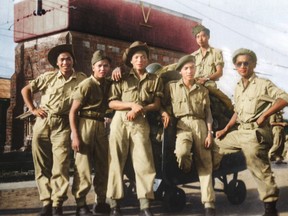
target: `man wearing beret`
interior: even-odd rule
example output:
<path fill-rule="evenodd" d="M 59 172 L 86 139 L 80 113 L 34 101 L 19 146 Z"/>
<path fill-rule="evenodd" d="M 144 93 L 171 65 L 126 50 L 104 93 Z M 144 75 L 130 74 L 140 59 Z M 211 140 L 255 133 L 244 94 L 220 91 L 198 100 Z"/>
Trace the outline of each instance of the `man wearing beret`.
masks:
<path fill-rule="evenodd" d="M 105 128 L 104 117 L 108 108 L 108 103 L 107 99 L 109 90 L 111 85 L 111 81 L 105 78 L 110 71 L 110 65 L 111 61 L 109 57 L 105 56 L 101 50 L 94 52 L 91 62 L 93 74 L 78 85 L 72 95 L 73 101 L 69 116 L 72 133 L 72 148 L 75 153 L 75 157 L 74 176 L 72 188 L 72 193 L 74 196 L 77 204 L 76 215 L 86 215 L 84 216 L 92 215 L 86 203 L 86 196 L 90 190 L 91 186 L 91 169 L 94 168 L 95 175 L 94 180 L 94 188 L 97 196 L 96 205 L 94 205 L 94 213 L 109 213 L 110 209 L 109 205 L 106 202 L 106 196 L 108 176 L 108 130 Z"/>
<path fill-rule="evenodd" d="M 229 110 L 233 110 L 233 106 L 231 100 L 219 89 L 218 89 L 215 81 L 219 80 L 220 77 L 222 77 L 223 73 L 224 62 L 221 50 L 214 48 L 209 45 L 210 34 L 210 30 L 202 25 L 200 24 L 192 28 L 192 33 L 195 38 L 198 45 L 199 45 L 199 49 L 191 54 L 195 57 L 195 61 L 196 69 L 195 78 L 196 82 L 205 86 L 209 91 L 209 93 L 217 97 Z M 168 80 L 173 80 L 178 78 L 175 74 L 175 68 L 177 64 L 171 64 L 163 67 L 157 71 L 163 77 Z M 117 70 L 114 70 L 112 76 L 114 80 L 120 79 L 122 73 Z"/>
<path fill-rule="evenodd" d="M 75 58 L 72 45 L 68 44 L 63 44 L 55 47 L 50 50 L 48 54 L 48 60 L 54 68 L 58 68 L 57 71 L 47 72 L 41 75 L 24 87 L 21 91 L 24 101 L 32 114 L 37 117 L 33 129 L 32 150 L 35 172 L 35 176 L 41 201 L 43 205 L 39 215 L 63 215 L 62 204 L 67 198 L 67 192 L 69 185 L 70 145 L 71 144 L 70 137 L 71 132 L 69 124 L 69 118 L 68 116 L 71 105 L 71 101 L 70 94 L 79 83 L 87 77 L 84 73 L 76 73 L 73 68 L 75 62 Z M 32 94 L 41 92 L 41 102 L 39 106 L 34 105 Z"/>
<path fill-rule="evenodd" d="M 223 73 L 224 62 L 222 52 L 221 50 L 214 48 L 209 45 L 210 34 L 210 30 L 204 26 L 199 24 L 192 28 L 192 33 L 196 39 L 197 44 L 199 45 L 199 49 L 192 53 L 191 55 L 195 56 L 196 67 L 196 71 L 195 78 L 198 83 L 203 85 L 208 88 L 209 92 L 217 97 L 231 110 L 234 109 L 230 99 L 221 91 L 218 89 L 215 81 L 219 80 L 220 77 L 222 77 Z"/>
<path fill-rule="evenodd" d="M 279 191 L 276 185 L 269 161 L 268 153 L 272 143 L 272 137 L 271 128 L 269 122 L 269 117 L 273 114 L 279 111 L 288 105 L 288 94 L 274 85 L 272 82 L 266 79 L 257 77 L 254 71 L 257 61 L 256 53 L 248 49 L 242 48 L 235 51 L 233 55 L 233 62 L 239 75 L 241 76 L 241 80 L 237 84 L 234 95 L 235 105 L 235 112 L 229 122 L 223 130 L 217 131 L 216 136 L 216 147 L 221 155 L 236 152 L 242 150 L 246 160 L 247 167 L 251 172 L 257 184 L 260 198 L 264 203 L 265 211 L 264 216 L 274 216 L 278 215 L 276 205 L 279 195 Z M 236 123 L 240 123 L 237 130 L 229 131 Z"/>
<path fill-rule="evenodd" d="M 121 215 L 118 201 L 124 196 L 123 185 L 123 170 L 129 153 L 130 154 L 135 174 L 137 197 L 140 203 L 140 216 L 148 216 L 152 215 L 150 208 L 150 200 L 154 198 L 153 186 L 155 175 L 155 170 L 151 143 L 149 137 L 150 127 L 146 118 L 146 114 L 151 111 L 157 111 L 160 107 L 160 99 L 163 95 L 163 86 L 161 81 L 156 74 L 150 74 L 145 69 L 148 64 L 149 49 L 145 42 L 135 41 L 125 51 L 123 55 L 123 60 L 126 65 L 132 69 L 129 72 L 124 74 L 121 81 L 112 83 L 109 95 L 109 107 L 116 111 L 111 123 L 110 132 L 109 147 L 110 158 L 107 196 L 110 200 L 111 211 L 110 215 L 115 216 Z"/>
<path fill-rule="evenodd" d="M 165 88 L 165 97 L 168 110 L 169 113 L 177 118 L 177 125 L 175 153 L 179 168 L 183 170 L 186 174 L 191 171 L 192 160 L 194 162 L 199 176 L 201 192 L 201 199 L 205 209 L 205 215 L 215 215 L 215 195 L 212 180 L 212 159 L 211 148 L 213 140 L 212 124 L 213 120 L 210 108 L 210 102 L 208 90 L 196 81 L 194 77 L 196 72 L 195 63 L 195 57 L 191 55 L 187 55 L 180 58 L 176 66 L 176 70 L 180 72 L 182 78 L 178 81 L 171 81 Z"/>

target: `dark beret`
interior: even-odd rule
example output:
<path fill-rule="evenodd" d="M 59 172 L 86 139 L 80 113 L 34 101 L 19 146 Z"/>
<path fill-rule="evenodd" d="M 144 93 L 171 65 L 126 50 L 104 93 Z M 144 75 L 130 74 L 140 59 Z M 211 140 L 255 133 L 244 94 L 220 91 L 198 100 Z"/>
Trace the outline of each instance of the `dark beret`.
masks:
<path fill-rule="evenodd" d="M 182 57 L 181 57 L 178 62 L 175 69 L 178 71 L 180 71 L 185 64 L 189 62 L 191 62 L 195 63 L 195 57 L 191 55 L 186 55 Z"/>
<path fill-rule="evenodd" d="M 235 64 L 237 56 L 242 55 L 249 55 L 251 58 L 253 62 L 257 63 L 257 57 L 255 53 L 251 50 L 244 48 L 239 48 L 241 49 L 237 49 L 233 54 L 232 60 L 234 64 Z"/>

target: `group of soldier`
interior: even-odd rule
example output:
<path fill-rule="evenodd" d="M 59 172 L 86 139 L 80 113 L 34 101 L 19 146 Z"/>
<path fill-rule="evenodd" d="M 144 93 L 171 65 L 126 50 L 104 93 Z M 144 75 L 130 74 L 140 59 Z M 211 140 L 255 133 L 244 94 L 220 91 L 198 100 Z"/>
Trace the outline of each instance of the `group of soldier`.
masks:
<path fill-rule="evenodd" d="M 73 149 L 75 161 L 72 191 L 76 201 L 76 215 L 93 215 L 86 202 L 86 197 L 93 184 L 96 195 L 93 213 L 102 213 L 114 216 L 122 215 L 119 202 L 124 196 L 123 182 L 124 166 L 130 154 L 135 174 L 136 191 L 140 206 L 139 216 L 152 215 L 150 203 L 154 198 L 153 185 L 156 173 L 151 142 L 149 138 L 150 128 L 147 118 L 150 112 L 157 111 L 162 118 L 164 128 L 169 126 L 170 118 L 177 119 L 176 139 L 174 152 L 179 168 L 189 175 L 192 164 L 196 166 L 201 188 L 201 198 L 205 215 L 215 215 L 215 195 L 213 186 L 212 171 L 218 167 L 224 154 L 242 151 L 246 160 L 247 167 L 251 172 L 257 184 L 260 197 L 265 207 L 265 216 L 278 216 L 276 205 L 279 191 L 276 185 L 271 168 L 268 154 L 272 141 L 272 133 L 268 118 L 288 105 L 288 95 L 267 79 L 259 78 L 254 71 L 257 61 L 256 54 L 251 50 L 242 48 L 235 51 L 232 60 L 241 78 L 237 84 L 234 96 L 234 106 L 226 95 L 218 89 L 215 82 L 222 76 L 224 63 L 221 51 L 209 46 L 210 30 L 201 25 L 196 25 L 192 32 L 200 48 L 192 54 L 181 57 L 177 63 L 161 69 L 160 73 L 148 73 L 146 68 L 149 63 L 149 48 L 146 43 L 135 41 L 123 52 L 123 63 L 130 69 L 126 71 L 113 71 L 112 79 L 107 77 L 111 72 L 111 59 L 101 50 L 95 51 L 91 60 L 92 74 L 88 79 L 85 74 L 74 71 L 75 56 L 71 45 L 59 45 L 51 49 L 48 54 L 48 60 L 53 67 L 58 68 L 57 72 L 48 72 L 39 76 L 22 89 L 23 99 L 29 110 L 37 118 L 33 129 L 32 152 L 39 195 L 43 205 L 39 215 L 63 215 L 63 204 L 67 197 L 69 182 L 70 150 Z M 214 133 L 212 126 L 213 118 L 211 111 L 209 94 L 216 96 L 230 110 L 235 110 L 232 118 L 224 128 Z M 163 84 L 162 75 L 168 74 L 168 71 L 180 78 Z M 41 103 L 37 108 L 33 102 L 33 94 L 41 91 Z M 91 169 L 94 169 L 93 183 L 91 175 Z"/>

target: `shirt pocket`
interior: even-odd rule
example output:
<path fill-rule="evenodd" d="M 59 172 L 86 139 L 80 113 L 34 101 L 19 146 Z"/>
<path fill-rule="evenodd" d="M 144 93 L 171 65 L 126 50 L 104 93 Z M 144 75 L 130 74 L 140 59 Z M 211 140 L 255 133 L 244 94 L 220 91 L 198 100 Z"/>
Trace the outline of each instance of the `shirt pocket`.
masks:
<path fill-rule="evenodd" d="M 46 88 L 48 89 L 44 92 L 46 93 L 42 95 L 41 100 L 42 102 L 47 104 L 47 103 L 51 104 L 49 103 L 53 103 L 60 98 L 59 96 L 61 93 L 59 89 L 55 88 Z"/>
<path fill-rule="evenodd" d="M 255 114 L 256 112 L 258 102 L 258 98 L 256 97 L 251 97 L 247 96 L 243 105 L 243 109 L 244 113 Z"/>
<path fill-rule="evenodd" d="M 207 74 L 208 75 L 212 74 L 216 72 L 216 67 L 214 62 L 208 62 L 205 67 L 205 70 L 204 70 Z"/>
<path fill-rule="evenodd" d="M 152 103 L 154 98 L 154 90 L 153 86 L 147 86 L 147 87 L 143 89 L 141 96 L 141 101 L 146 102 L 148 104 Z"/>
<path fill-rule="evenodd" d="M 180 115 L 187 114 L 187 100 L 183 98 L 174 98 L 176 99 L 172 99 L 171 102 L 173 110 L 173 111 L 176 115 Z"/>
<path fill-rule="evenodd" d="M 196 63 L 198 64 L 195 64 L 196 69 L 200 70 L 198 69 L 200 69 L 202 64 L 200 63 Z"/>
<path fill-rule="evenodd" d="M 137 101 L 138 97 L 138 95 L 137 97 L 138 93 L 137 86 L 132 86 L 130 87 L 124 88 L 123 91 L 122 97 L 122 101 L 126 102 L 131 101 L 135 101 L 133 102 Z"/>
<path fill-rule="evenodd" d="M 190 111 L 192 115 L 198 116 L 202 116 L 205 115 L 205 104 L 207 103 L 204 103 L 203 98 L 197 98 L 193 100 L 192 99 L 191 106 L 190 104 L 192 110 Z"/>

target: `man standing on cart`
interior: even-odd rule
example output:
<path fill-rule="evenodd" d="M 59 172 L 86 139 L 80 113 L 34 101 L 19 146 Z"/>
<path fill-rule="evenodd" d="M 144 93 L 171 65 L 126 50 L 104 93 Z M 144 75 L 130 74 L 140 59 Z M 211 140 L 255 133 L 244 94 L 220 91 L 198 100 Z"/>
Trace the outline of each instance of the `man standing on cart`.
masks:
<path fill-rule="evenodd" d="M 272 135 L 269 120 L 270 116 L 288 105 L 288 94 L 276 86 L 269 80 L 257 77 L 254 71 L 257 61 L 256 53 L 248 49 L 241 48 L 235 51 L 233 55 L 233 62 L 241 78 L 236 87 L 234 96 L 235 100 L 235 112 L 229 122 L 223 130 L 217 131 L 216 136 L 216 150 L 222 155 L 236 152 L 242 150 L 246 159 L 247 168 L 250 170 L 257 184 L 260 198 L 264 203 L 265 209 L 264 216 L 278 216 L 276 205 L 279 195 L 279 191 L 275 182 L 268 155 L 269 150 L 272 144 Z M 229 131 L 236 123 L 240 123 L 237 130 Z"/>
<path fill-rule="evenodd" d="M 171 81 L 165 88 L 165 96 L 168 112 L 177 118 L 177 125 L 175 153 L 179 167 L 183 172 L 187 173 L 191 172 L 192 160 L 195 164 L 199 178 L 201 190 L 201 199 L 205 209 L 205 216 L 215 215 L 215 194 L 212 181 L 212 157 L 210 148 L 213 142 L 212 122 L 213 122 L 210 106 L 209 91 L 200 84 L 198 84 L 194 78 L 196 70 L 195 65 L 195 57 L 191 55 L 186 55 L 179 59 L 176 69 L 178 72 L 179 70 L 182 77 L 179 81 Z"/>

